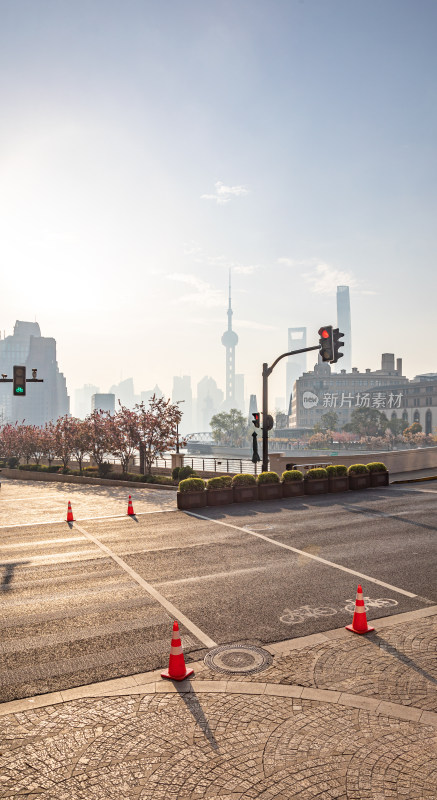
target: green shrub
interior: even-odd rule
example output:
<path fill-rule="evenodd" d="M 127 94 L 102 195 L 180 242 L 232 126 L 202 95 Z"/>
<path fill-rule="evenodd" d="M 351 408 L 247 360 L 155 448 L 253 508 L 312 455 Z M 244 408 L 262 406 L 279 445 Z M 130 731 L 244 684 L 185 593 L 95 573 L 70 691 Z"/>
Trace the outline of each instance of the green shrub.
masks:
<path fill-rule="evenodd" d="M 67 467 L 61 467 L 63 466 L 57 468 L 58 475 L 59 474 L 71 474 L 71 470 Z"/>
<path fill-rule="evenodd" d="M 292 470 L 287 470 L 282 473 L 282 481 L 286 483 L 288 482 L 299 481 L 303 480 L 303 473 L 299 470 L 294 469 Z"/>
<path fill-rule="evenodd" d="M 344 465 L 336 465 L 336 475 L 339 476 L 346 476 L 347 474 L 347 467 Z"/>
<path fill-rule="evenodd" d="M 52 466 L 54 465 L 47 467 L 47 471 L 50 473 L 54 473 L 58 471 L 59 467 L 57 466 Z"/>
<path fill-rule="evenodd" d="M 381 462 L 371 462 L 367 464 L 368 471 L 372 473 L 377 472 L 387 472 L 387 468 L 385 464 Z"/>
<path fill-rule="evenodd" d="M 268 472 L 263 472 L 258 475 L 257 480 L 258 484 L 268 484 L 279 483 L 279 477 L 277 473 L 270 471 L 266 471 Z"/>
<path fill-rule="evenodd" d="M 99 477 L 104 478 L 108 476 L 112 469 L 112 465 L 108 462 L 103 462 L 99 465 L 98 470 L 98 475 Z"/>
<path fill-rule="evenodd" d="M 7 462 L 10 469 L 15 469 L 19 467 L 19 458 L 15 456 L 8 458 Z"/>
<path fill-rule="evenodd" d="M 187 465 L 180 468 L 179 467 L 179 472 L 177 478 L 180 481 L 190 477 L 198 477 L 196 473 L 191 466 Z"/>
<path fill-rule="evenodd" d="M 205 489 L 205 485 L 204 481 L 200 478 L 193 477 L 191 478 L 183 479 L 179 484 L 179 492 L 185 493 L 189 492 L 200 491 Z"/>
<path fill-rule="evenodd" d="M 175 467 L 172 471 L 172 478 L 175 482 L 178 479 L 180 470 L 182 468 L 178 467 Z"/>
<path fill-rule="evenodd" d="M 337 470 L 336 465 L 329 465 L 326 467 L 326 471 L 327 473 L 329 478 L 336 477 L 337 475 Z"/>
<path fill-rule="evenodd" d="M 256 485 L 256 480 L 254 475 L 241 473 L 242 474 L 237 474 L 233 476 L 232 481 L 232 486 L 249 486 Z"/>
<path fill-rule="evenodd" d="M 305 476 L 306 480 L 313 480 L 327 478 L 328 476 L 327 470 L 324 468 L 313 468 L 308 470 Z"/>
<path fill-rule="evenodd" d="M 350 465 L 347 471 L 349 475 L 352 475 L 367 474 L 369 471 L 367 466 L 363 464 Z"/>
<path fill-rule="evenodd" d="M 206 484 L 208 489 L 217 489 L 228 488 L 232 487 L 232 477 L 229 475 L 225 475 L 227 476 L 214 477 L 207 480 Z"/>

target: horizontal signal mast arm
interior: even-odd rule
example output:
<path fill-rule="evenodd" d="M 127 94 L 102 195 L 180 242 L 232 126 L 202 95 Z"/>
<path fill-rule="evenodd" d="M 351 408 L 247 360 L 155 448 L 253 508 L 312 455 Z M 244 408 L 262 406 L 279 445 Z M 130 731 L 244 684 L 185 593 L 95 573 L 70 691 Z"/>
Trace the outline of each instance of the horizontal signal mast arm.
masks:
<path fill-rule="evenodd" d="M 288 352 L 281 355 L 276 359 L 270 367 L 268 367 L 267 374 L 270 375 L 274 368 L 280 360 L 287 356 L 290 356 L 302 353 L 321 349 L 319 345 L 316 346 L 300 349 Z"/>

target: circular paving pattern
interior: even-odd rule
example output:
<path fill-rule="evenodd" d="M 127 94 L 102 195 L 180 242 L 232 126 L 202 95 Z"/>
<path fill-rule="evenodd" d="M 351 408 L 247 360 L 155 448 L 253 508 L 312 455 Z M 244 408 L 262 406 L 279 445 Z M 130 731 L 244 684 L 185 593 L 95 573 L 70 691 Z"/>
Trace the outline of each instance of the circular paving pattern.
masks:
<path fill-rule="evenodd" d="M 8 715 L 1 742 L 0 771 L 2 778 L 0 798 L 19 800 L 213 800 L 384 800 L 400 798 L 407 800 L 435 800 L 435 780 L 437 772 L 436 729 L 430 725 L 409 722 L 335 704 L 276 696 L 193 692 L 185 694 L 161 692 L 154 695 L 75 700 L 65 704 Z"/>
<path fill-rule="evenodd" d="M 210 668 L 216 671 L 227 674 L 253 674 L 261 671 L 268 667 L 272 663 L 273 659 L 272 655 L 268 652 L 255 646 L 249 645 L 238 645 L 223 645 L 213 649 L 207 653 L 204 659 L 204 663 Z"/>

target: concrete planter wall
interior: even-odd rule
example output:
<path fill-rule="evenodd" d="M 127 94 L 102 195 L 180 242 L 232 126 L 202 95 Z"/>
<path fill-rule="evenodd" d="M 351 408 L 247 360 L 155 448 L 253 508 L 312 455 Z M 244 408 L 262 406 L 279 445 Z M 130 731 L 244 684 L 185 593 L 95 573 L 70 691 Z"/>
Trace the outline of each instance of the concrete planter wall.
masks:
<path fill-rule="evenodd" d="M 282 482 L 282 494 L 283 498 L 291 497 L 296 496 L 303 496 L 305 493 L 304 482 L 303 480 L 295 481 Z"/>
<path fill-rule="evenodd" d="M 389 484 L 389 472 L 370 472 L 370 487 L 388 486 Z"/>
<path fill-rule="evenodd" d="M 234 502 L 233 491 L 233 487 L 225 487 L 227 488 L 209 489 L 206 490 L 206 498 L 208 506 L 219 506 L 226 505 L 230 504 Z"/>
<path fill-rule="evenodd" d="M 207 505 L 206 492 L 205 490 L 197 490 L 199 491 L 183 492 L 177 492 L 177 507 L 181 510 L 186 510 L 205 507 Z"/>
<path fill-rule="evenodd" d="M 304 483 L 305 494 L 310 495 L 314 495 L 326 493 L 329 491 L 329 483 L 328 478 L 318 478 L 314 479 L 305 480 Z"/>
<path fill-rule="evenodd" d="M 280 483 L 259 483 L 258 486 L 258 496 L 259 500 L 270 500 L 281 499 L 283 495 L 282 492 L 282 487 Z"/>
<path fill-rule="evenodd" d="M 233 489 L 234 502 L 240 503 L 241 502 L 252 502 L 258 500 L 258 485 L 250 485 L 248 486 L 234 486 Z"/>
<path fill-rule="evenodd" d="M 349 477 L 349 488 L 352 490 L 359 490 L 371 487 L 370 486 L 370 473 L 365 474 L 354 474 L 356 475 L 350 474 Z"/>
<path fill-rule="evenodd" d="M 329 488 L 329 492 L 333 493 L 347 491 L 349 490 L 349 479 L 347 475 L 342 476 L 335 476 L 331 478 L 328 478 Z"/>

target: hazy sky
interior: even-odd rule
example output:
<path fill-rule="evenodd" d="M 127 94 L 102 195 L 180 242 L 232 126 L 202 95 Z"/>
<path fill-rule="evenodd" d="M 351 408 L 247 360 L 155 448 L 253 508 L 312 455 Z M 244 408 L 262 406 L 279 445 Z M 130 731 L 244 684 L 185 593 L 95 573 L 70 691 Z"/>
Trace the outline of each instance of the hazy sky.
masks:
<path fill-rule="evenodd" d="M 381 351 L 402 357 L 406 376 L 437 370 L 436 338 L 437 190 L 437 3 L 433 0 L 89 0 L 0 0 L 0 252 L 1 274 L 0 328 L 10 334 L 16 319 L 39 321 L 43 335 L 56 337 L 60 369 L 65 373 L 70 394 L 83 383 L 95 383 L 105 392 L 114 381 L 133 376 L 137 392 L 157 384 L 170 394 L 173 374 L 191 374 L 194 384 L 207 373 L 225 385 L 225 351 L 219 340 L 226 327 L 228 269 L 232 267 L 234 324 L 240 340 L 236 352 L 236 370 L 246 374 L 246 392 L 261 395 L 261 365 L 287 350 L 287 327 L 307 325 L 309 345 L 317 343 L 319 325 L 336 322 L 335 286 L 347 283 L 351 288 L 353 365 L 379 369 Z M 271 397 L 285 395 L 285 359 L 270 378 Z"/>

